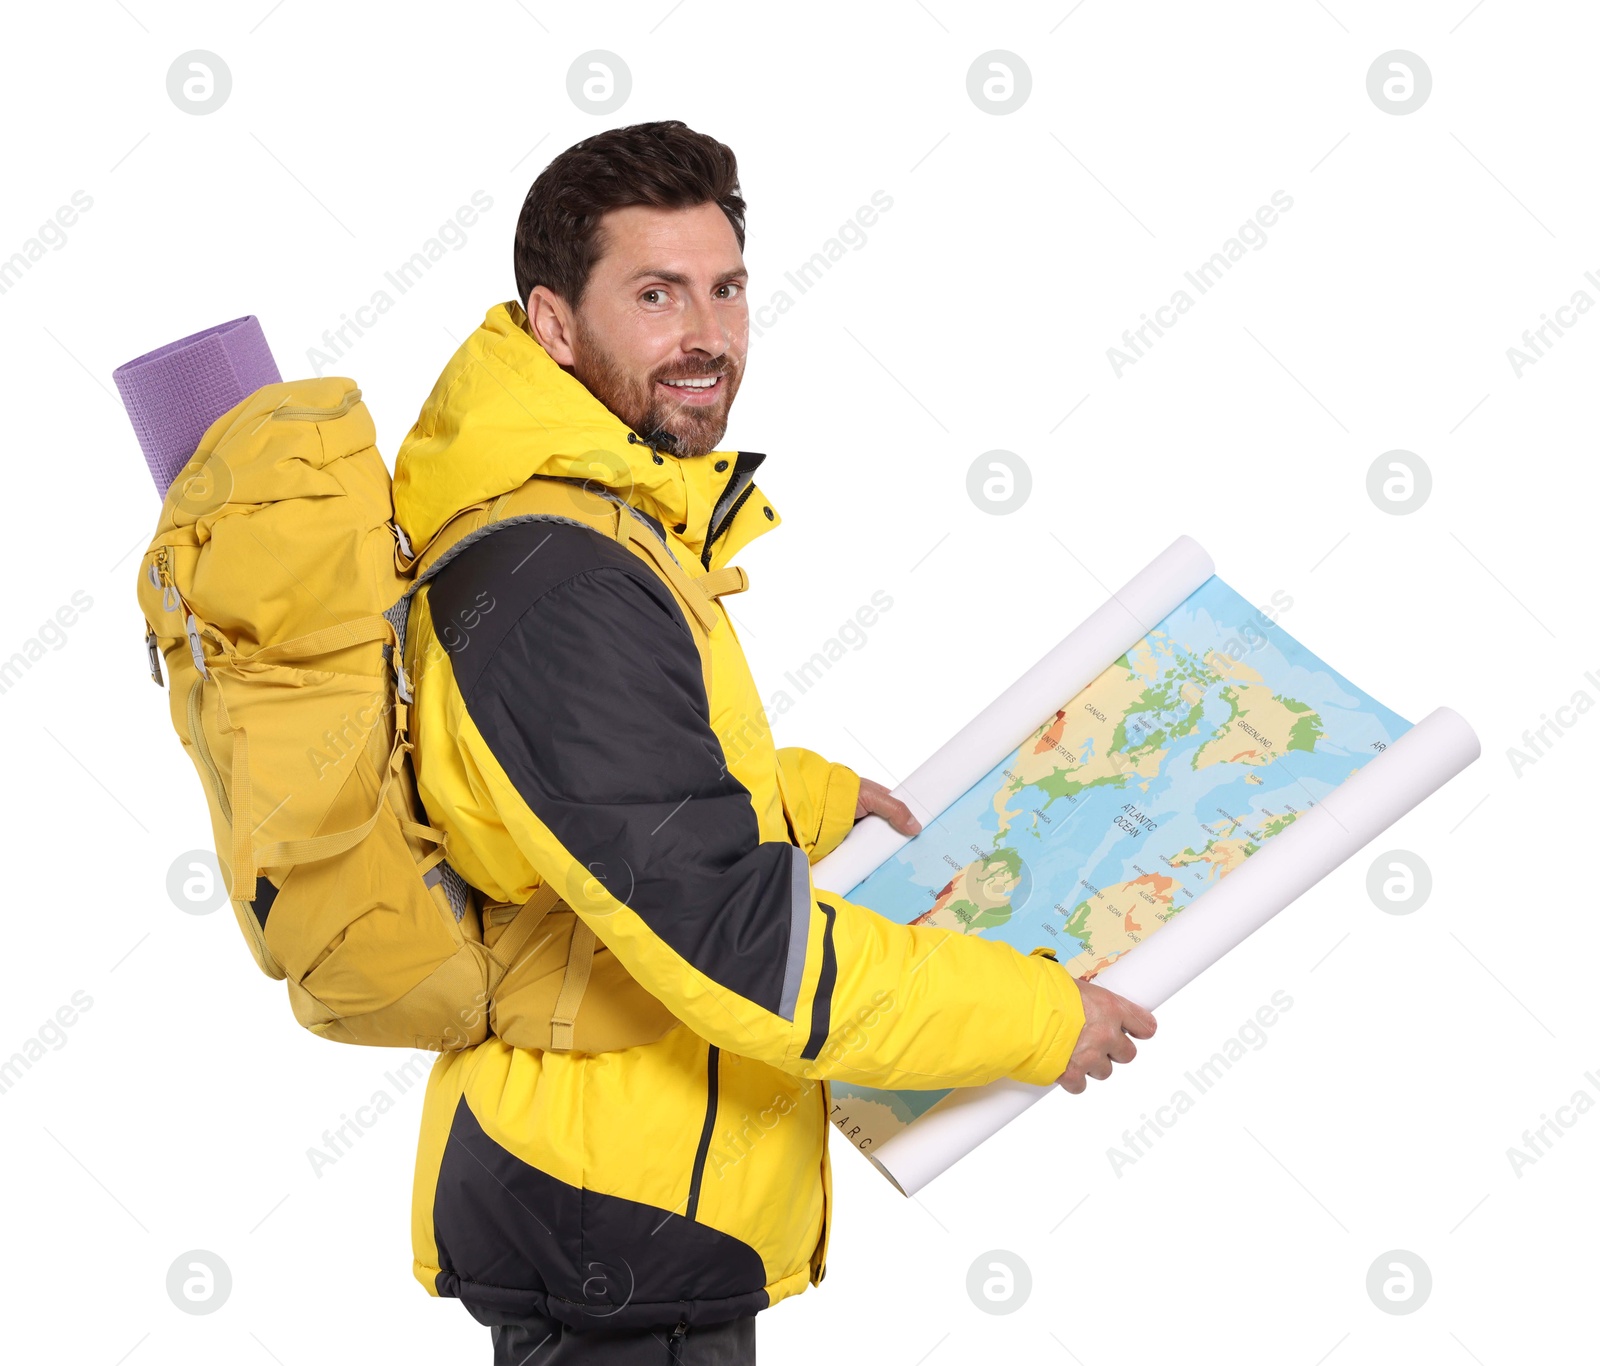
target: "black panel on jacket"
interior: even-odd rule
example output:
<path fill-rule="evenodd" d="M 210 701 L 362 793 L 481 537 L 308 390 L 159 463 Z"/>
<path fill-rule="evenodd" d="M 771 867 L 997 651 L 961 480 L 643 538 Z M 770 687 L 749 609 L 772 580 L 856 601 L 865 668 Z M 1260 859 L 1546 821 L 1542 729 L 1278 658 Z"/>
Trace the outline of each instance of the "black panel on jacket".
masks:
<path fill-rule="evenodd" d="M 669 589 L 632 553 L 616 541 L 585 526 L 543 518 L 533 518 L 496 529 L 459 552 L 433 577 L 428 586 L 428 609 L 436 636 L 451 658 L 451 667 L 464 696 L 476 675 L 494 655 L 502 640 L 517 627 L 521 617 L 551 590 L 577 575 L 604 568 L 626 576 L 656 605 L 662 618 L 676 626 L 692 654 L 693 640 Z"/>
<path fill-rule="evenodd" d="M 740 1239 L 652 1205 L 571 1186 L 521 1160 L 487 1135 L 463 1096 L 459 1101 L 439 1169 L 432 1216 L 440 1269 L 435 1285 L 440 1295 L 460 1298 L 466 1307 L 547 1316 L 577 1328 L 670 1326 L 680 1321 L 711 1323 L 752 1314 L 768 1306 L 761 1255 Z"/>
<path fill-rule="evenodd" d="M 523 800 L 569 852 L 676 952 L 715 982 L 776 1014 L 780 1009 L 791 925 L 793 850 L 788 842 L 762 842 L 749 792 L 726 768 L 722 746 L 712 730 L 698 650 L 671 591 L 626 548 L 586 527 L 534 520 L 496 533 L 461 554 L 434 578 L 427 601 L 434 620 L 459 627 L 450 661 L 468 713 Z"/>

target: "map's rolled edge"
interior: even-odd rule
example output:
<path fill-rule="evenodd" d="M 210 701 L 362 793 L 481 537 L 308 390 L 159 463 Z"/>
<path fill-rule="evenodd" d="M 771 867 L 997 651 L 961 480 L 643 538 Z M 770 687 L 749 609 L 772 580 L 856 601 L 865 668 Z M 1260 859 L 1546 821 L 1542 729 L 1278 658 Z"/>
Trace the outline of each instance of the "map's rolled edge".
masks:
<path fill-rule="evenodd" d="M 1481 747 L 1474 731 L 1459 714 L 1448 708 L 1438 708 L 1402 735 L 1160 930 L 1096 976 L 1095 982 L 1153 1010 L 1479 757 Z"/>
<path fill-rule="evenodd" d="M 1451 708 L 1439 708 L 1419 722 L 1154 934 L 1095 976 L 1095 983 L 1153 1010 L 1478 758 L 1481 747 L 1472 727 Z M 1004 1080 L 983 1087 L 957 1089 L 868 1156 L 902 1193 L 911 1196 L 1054 1089 Z"/>
<path fill-rule="evenodd" d="M 1197 541 L 1183 534 L 1025 672 L 893 790 L 925 825 L 943 812 L 1063 704 L 1075 696 L 1215 574 L 1212 559 Z M 819 889 L 845 895 L 912 838 L 898 833 L 877 815 L 860 820 L 839 847 L 812 868 L 812 881 Z"/>

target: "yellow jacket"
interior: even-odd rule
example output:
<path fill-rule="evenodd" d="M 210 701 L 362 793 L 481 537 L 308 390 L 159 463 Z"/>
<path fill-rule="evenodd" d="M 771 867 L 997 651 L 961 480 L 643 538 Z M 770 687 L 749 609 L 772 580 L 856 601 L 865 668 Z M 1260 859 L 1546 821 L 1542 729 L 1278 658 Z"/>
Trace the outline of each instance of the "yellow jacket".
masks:
<path fill-rule="evenodd" d="M 755 1312 L 822 1279 L 829 1221 L 828 1081 L 929 1089 L 982 1084 L 1004 1076 L 1044 1085 L 1064 1072 L 1084 1019 L 1077 985 L 1057 963 L 943 929 L 903 926 L 811 886 L 808 869 L 850 830 L 860 782 L 850 770 L 802 749 L 777 749 L 731 622 L 713 600 L 699 641 L 660 567 L 546 502 L 545 510 L 469 541 L 418 590 L 409 633 L 418 786 L 430 820 L 448 834 L 450 863 L 491 901 L 515 907 L 548 882 L 601 944 L 579 1018 L 629 1018 L 637 1033 L 587 1053 L 512 1046 L 499 1037 L 438 1059 L 427 1087 L 414 1187 L 414 1272 L 431 1294 L 460 1297 L 470 1309 L 544 1314 L 579 1327 L 710 1323 Z M 396 457 L 396 520 L 418 546 L 460 509 L 543 480 L 589 481 L 662 545 L 691 580 L 714 573 L 779 518 L 751 478 L 764 456 L 732 451 L 681 459 L 653 450 L 547 356 L 514 302 L 495 306 L 448 363 Z"/>

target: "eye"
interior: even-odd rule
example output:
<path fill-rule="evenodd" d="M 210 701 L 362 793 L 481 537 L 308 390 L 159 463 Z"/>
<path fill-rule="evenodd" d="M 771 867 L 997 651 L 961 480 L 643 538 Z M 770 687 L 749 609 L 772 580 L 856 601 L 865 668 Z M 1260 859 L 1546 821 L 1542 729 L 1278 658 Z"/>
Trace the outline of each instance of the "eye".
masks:
<path fill-rule="evenodd" d="M 650 304 L 657 302 L 664 297 L 664 291 L 659 288 L 653 287 L 641 293 L 641 301 Z"/>
<path fill-rule="evenodd" d="M 737 282 L 724 282 L 717 290 L 717 297 L 729 300 L 736 298 L 743 291 L 744 286 Z"/>

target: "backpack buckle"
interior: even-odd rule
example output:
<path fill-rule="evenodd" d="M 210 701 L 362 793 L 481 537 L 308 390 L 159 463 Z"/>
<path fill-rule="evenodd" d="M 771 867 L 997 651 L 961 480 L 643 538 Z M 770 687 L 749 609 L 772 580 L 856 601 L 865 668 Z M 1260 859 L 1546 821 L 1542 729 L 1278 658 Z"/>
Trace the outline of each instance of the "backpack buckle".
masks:
<path fill-rule="evenodd" d="M 414 701 L 408 677 L 402 662 L 396 654 L 394 665 L 397 696 L 401 702 L 408 704 Z"/>
<path fill-rule="evenodd" d="M 198 672 L 202 678 L 209 678 L 209 671 L 207 667 L 197 619 L 191 612 L 187 617 L 185 629 L 192 657 Z"/>
<path fill-rule="evenodd" d="M 153 682 L 159 686 L 164 686 L 164 681 L 161 665 L 161 655 L 157 636 L 153 629 L 147 627 L 145 641 L 150 672 Z"/>
<path fill-rule="evenodd" d="M 391 520 L 389 524 L 397 542 L 401 555 L 408 560 L 413 559 L 413 551 L 409 539 L 401 526 L 395 521 Z"/>

